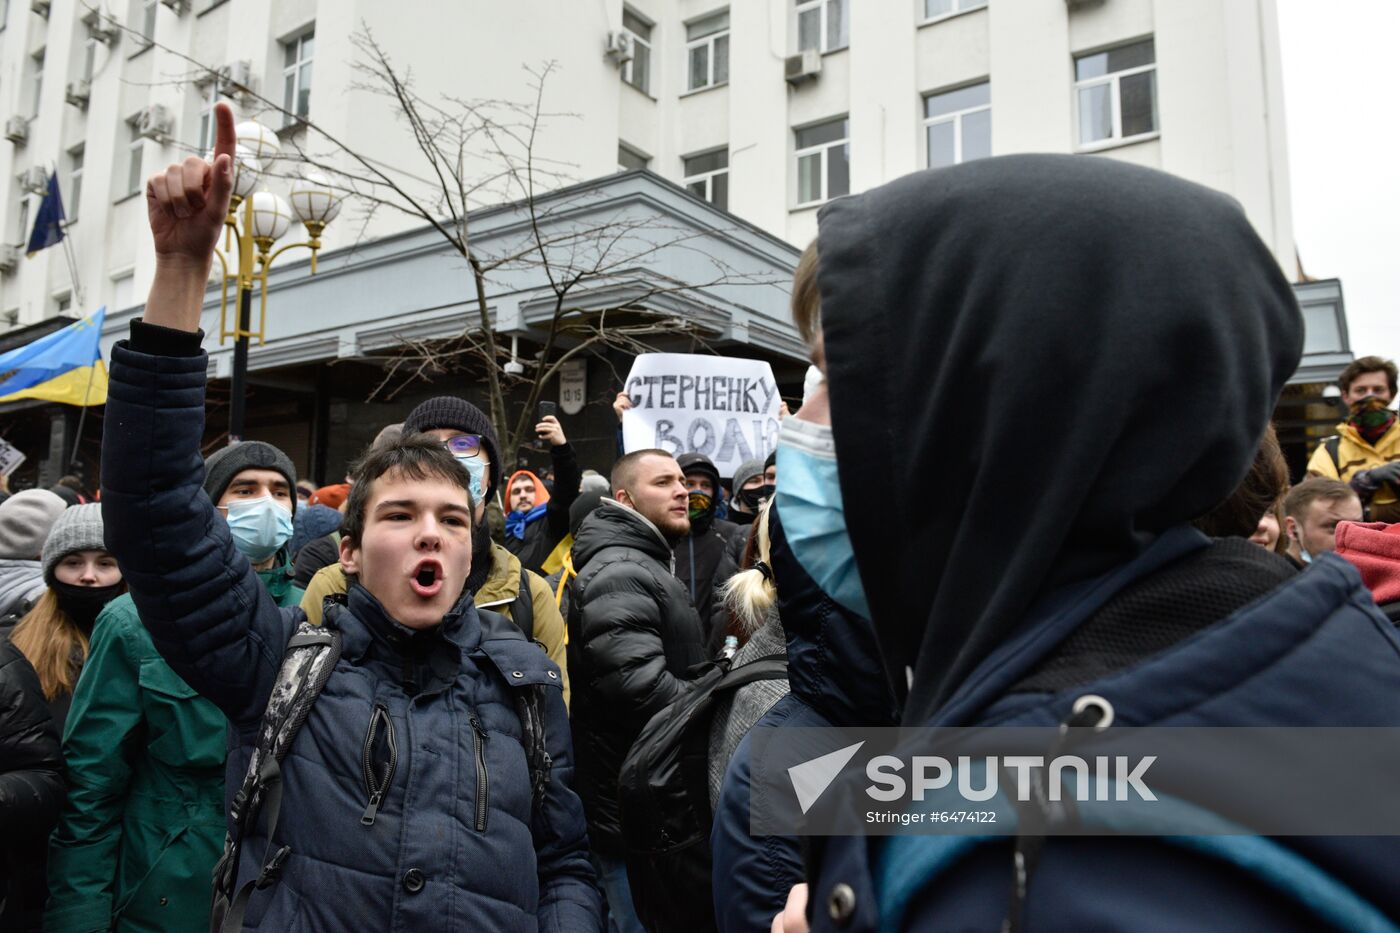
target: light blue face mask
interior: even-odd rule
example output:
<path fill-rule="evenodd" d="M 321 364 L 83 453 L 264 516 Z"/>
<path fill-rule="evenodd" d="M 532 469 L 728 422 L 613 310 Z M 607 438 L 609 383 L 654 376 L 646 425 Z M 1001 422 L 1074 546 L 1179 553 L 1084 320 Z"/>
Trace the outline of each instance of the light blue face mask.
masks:
<path fill-rule="evenodd" d="M 782 421 L 778 436 L 776 460 L 778 476 L 774 502 L 793 555 L 819 588 L 839 605 L 867 619 L 871 617 L 867 599 L 857 568 L 845 520 L 831 428 L 788 417 Z"/>
<path fill-rule="evenodd" d="M 1297 544 L 1299 548 L 1301 562 L 1306 565 L 1312 563 L 1312 556 L 1303 543 L 1300 535 L 1295 535 L 1294 540 Z"/>
<path fill-rule="evenodd" d="M 293 531 L 293 521 L 290 509 L 278 503 L 270 495 L 254 499 L 233 501 L 227 505 L 227 522 L 236 547 L 255 564 L 271 557 L 291 538 Z"/>
<path fill-rule="evenodd" d="M 479 455 L 460 455 L 454 454 L 455 458 L 462 464 L 469 474 L 470 484 L 470 493 L 473 503 L 481 502 L 484 493 L 483 482 L 486 470 L 486 464 Z"/>

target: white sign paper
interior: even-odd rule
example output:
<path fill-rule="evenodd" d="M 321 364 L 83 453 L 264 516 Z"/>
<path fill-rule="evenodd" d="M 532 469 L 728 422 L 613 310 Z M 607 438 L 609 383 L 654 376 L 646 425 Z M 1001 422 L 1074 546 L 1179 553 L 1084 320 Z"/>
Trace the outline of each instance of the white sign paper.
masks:
<path fill-rule="evenodd" d="M 585 359 L 573 359 L 562 364 L 558 372 L 560 394 L 559 403 L 564 413 L 571 415 L 578 415 L 583 409 L 586 399 L 587 365 Z"/>
<path fill-rule="evenodd" d="M 664 449 L 677 456 L 691 452 L 703 454 L 714 462 L 722 478 L 731 478 L 736 468 L 745 461 L 764 458 L 775 449 L 782 401 L 769 363 L 761 361 L 693 354 L 655 354 L 637 356 L 624 388 L 633 405 L 623 418 L 624 447 L 627 452 L 650 448 Z"/>
<path fill-rule="evenodd" d="M 9 476 L 23 463 L 26 458 L 25 454 L 15 447 L 2 439 L 0 439 L 0 475 Z"/>

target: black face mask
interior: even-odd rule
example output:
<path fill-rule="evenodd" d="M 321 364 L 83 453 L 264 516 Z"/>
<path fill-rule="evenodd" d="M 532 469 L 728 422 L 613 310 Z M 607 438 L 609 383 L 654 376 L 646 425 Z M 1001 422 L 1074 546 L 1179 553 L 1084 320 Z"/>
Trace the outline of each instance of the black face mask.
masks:
<path fill-rule="evenodd" d="M 776 485 L 769 483 L 754 488 L 742 489 L 736 494 L 736 499 L 751 513 L 757 513 L 762 504 L 772 497 Z"/>
<path fill-rule="evenodd" d="M 66 614 L 85 632 L 90 633 L 98 615 L 108 603 L 124 592 L 124 583 L 120 582 L 106 587 L 80 586 L 55 581 L 52 586 L 59 608 Z"/>

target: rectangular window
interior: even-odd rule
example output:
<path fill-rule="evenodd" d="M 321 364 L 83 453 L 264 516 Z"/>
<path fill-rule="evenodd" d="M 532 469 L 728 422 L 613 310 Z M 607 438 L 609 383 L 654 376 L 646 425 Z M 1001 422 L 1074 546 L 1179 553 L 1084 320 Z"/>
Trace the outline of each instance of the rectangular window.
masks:
<path fill-rule="evenodd" d="M 78 146 L 68 151 L 68 177 L 66 201 L 66 213 L 70 223 L 78 219 L 80 203 L 84 165 L 84 146 Z"/>
<path fill-rule="evenodd" d="M 312 62 L 314 50 L 314 33 L 308 33 L 284 44 L 284 96 L 283 100 L 284 126 L 289 126 L 308 117 L 312 74 Z"/>
<path fill-rule="evenodd" d="M 1077 57 L 1075 62 L 1079 144 L 1081 148 L 1091 148 L 1158 132 L 1155 75 L 1155 51 L 1153 39 L 1143 41 L 1102 52 Z"/>
<path fill-rule="evenodd" d="M 201 91 L 199 110 L 199 120 L 198 137 L 196 141 L 196 154 L 203 156 L 213 152 L 215 140 L 216 130 L 214 110 L 217 97 L 216 86 L 212 83 Z"/>
<path fill-rule="evenodd" d="M 30 197 L 26 194 L 21 194 L 19 201 L 18 214 L 18 230 L 17 243 L 21 248 L 27 245 L 31 232 L 28 228 L 30 207 Z"/>
<path fill-rule="evenodd" d="M 816 50 L 826 52 L 844 48 L 849 44 L 849 33 L 846 12 L 846 0 L 796 0 L 796 28 L 798 41 L 797 46 L 798 51 Z"/>
<path fill-rule="evenodd" d="M 930 21 L 958 13 L 986 7 L 989 0 L 923 0 L 925 21 Z"/>
<path fill-rule="evenodd" d="M 850 165 L 849 124 L 846 117 L 796 130 L 797 201 L 799 206 L 806 206 L 848 194 L 850 190 Z"/>
<path fill-rule="evenodd" d="M 134 303 L 134 273 L 129 272 L 112 278 L 113 290 L 112 310 L 116 311 L 131 307 Z"/>
<path fill-rule="evenodd" d="M 703 18 L 687 25 L 688 90 L 695 90 L 727 83 L 729 66 L 729 14 L 727 10 Z"/>
<path fill-rule="evenodd" d="M 126 195 L 132 195 L 139 194 L 142 189 L 143 180 L 142 171 L 142 161 L 144 146 L 144 139 L 140 134 L 139 119 L 133 118 L 126 123 L 128 136 L 127 147 L 127 182 Z"/>
<path fill-rule="evenodd" d="M 633 45 L 633 58 L 624 64 L 621 72 L 623 81 L 644 93 L 650 94 L 651 34 L 652 26 L 631 11 L 624 9 L 622 22 L 624 31 L 631 36 Z"/>
<path fill-rule="evenodd" d="M 42 48 L 32 56 L 32 84 L 33 88 L 32 109 L 33 116 L 37 117 L 40 111 L 40 104 L 42 96 L 42 92 L 45 52 Z"/>
<path fill-rule="evenodd" d="M 154 42 L 157 12 L 160 0 L 138 0 L 137 19 L 135 25 L 140 35 L 137 40 L 141 47 L 148 47 Z"/>
<path fill-rule="evenodd" d="M 71 310 L 72 304 L 72 297 L 71 292 L 64 292 L 54 296 L 56 311 L 59 314 L 65 314 Z"/>
<path fill-rule="evenodd" d="M 719 149 L 711 152 L 684 158 L 684 184 L 687 190 L 723 210 L 727 210 L 728 166 L 728 149 Z"/>
<path fill-rule="evenodd" d="M 925 99 L 925 130 L 927 146 L 927 167 L 932 168 L 945 167 L 973 159 L 988 157 L 991 152 L 990 86 L 987 81 L 978 84 L 950 91 L 928 95 Z"/>
<path fill-rule="evenodd" d="M 620 171 L 628 171 L 648 168 L 650 158 L 626 145 L 620 143 L 618 149 L 618 162 Z"/>
<path fill-rule="evenodd" d="M 89 35 L 84 42 L 84 52 L 83 59 L 82 80 L 90 82 L 94 76 L 98 41 L 94 36 Z"/>

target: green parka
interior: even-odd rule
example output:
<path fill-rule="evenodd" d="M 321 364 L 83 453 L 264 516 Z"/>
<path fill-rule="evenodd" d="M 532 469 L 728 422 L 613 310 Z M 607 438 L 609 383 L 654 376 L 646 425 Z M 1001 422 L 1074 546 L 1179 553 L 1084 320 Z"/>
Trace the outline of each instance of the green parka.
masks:
<path fill-rule="evenodd" d="M 209 923 L 212 870 L 222 848 L 225 829 L 224 810 L 226 719 L 211 702 L 198 696 L 159 656 L 128 594 L 108 604 L 96 621 L 86 664 L 76 687 L 62 743 L 70 790 L 57 828 L 51 838 L 48 865 L 50 896 L 44 922 L 45 933 L 91 933 L 95 931 L 206 932 Z M 285 565 L 258 574 L 279 606 L 296 606 L 302 596 Z"/>

